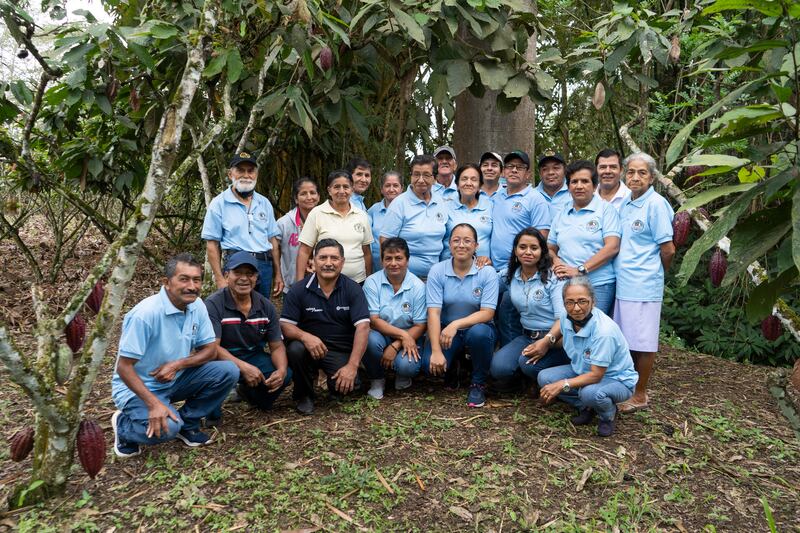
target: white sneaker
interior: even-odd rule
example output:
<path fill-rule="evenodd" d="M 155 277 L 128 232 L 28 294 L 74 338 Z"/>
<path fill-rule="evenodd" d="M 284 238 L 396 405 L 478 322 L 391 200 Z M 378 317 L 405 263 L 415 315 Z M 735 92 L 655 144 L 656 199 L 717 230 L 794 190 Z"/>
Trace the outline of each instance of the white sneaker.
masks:
<path fill-rule="evenodd" d="M 370 388 L 368 391 L 368 395 L 376 400 L 380 400 L 384 397 L 385 379 L 372 379 Z"/>
<path fill-rule="evenodd" d="M 408 377 L 400 376 L 399 375 L 395 377 L 395 390 L 403 390 L 409 388 L 412 384 L 412 378 Z"/>

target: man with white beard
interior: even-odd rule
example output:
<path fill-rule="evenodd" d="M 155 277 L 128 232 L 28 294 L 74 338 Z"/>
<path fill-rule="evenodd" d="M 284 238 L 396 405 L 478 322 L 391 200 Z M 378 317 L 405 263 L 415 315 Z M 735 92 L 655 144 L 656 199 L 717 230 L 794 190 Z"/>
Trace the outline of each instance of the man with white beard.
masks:
<path fill-rule="evenodd" d="M 228 177 L 231 181 L 231 186 L 212 200 L 208 207 L 202 230 L 201 238 L 206 240 L 208 257 L 218 289 L 226 287 L 227 282 L 221 270 L 222 261 L 237 251 L 244 251 L 253 256 L 258 264 L 259 279 L 256 289 L 268 299 L 270 295 L 270 285 L 273 284 L 273 294 L 278 295 L 283 290 L 284 284 L 280 269 L 275 267 L 280 264 L 280 246 L 276 237 L 280 233 L 275 220 L 274 211 L 268 199 L 255 191 L 258 171 L 255 157 L 246 152 L 240 152 L 234 156 L 229 165 Z"/>

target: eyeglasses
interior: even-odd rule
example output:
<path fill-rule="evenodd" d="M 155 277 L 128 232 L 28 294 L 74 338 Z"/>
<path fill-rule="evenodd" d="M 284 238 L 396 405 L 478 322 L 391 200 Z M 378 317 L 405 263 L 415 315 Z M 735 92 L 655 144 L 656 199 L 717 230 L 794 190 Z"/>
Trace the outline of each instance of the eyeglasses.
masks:
<path fill-rule="evenodd" d="M 524 165 L 510 164 L 505 166 L 505 169 L 515 171 L 523 171 L 528 169 L 529 167 L 526 165 Z"/>
<path fill-rule="evenodd" d="M 564 304 L 566 308 L 574 308 L 576 305 L 582 308 L 588 306 L 592 301 L 588 299 L 580 299 L 578 300 L 564 300 Z"/>
<path fill-rule="evenodd" d="M 470 238 L 454 238 L 456 239 L 451 239 L 450 243 L 457 246 L 462 244 L 468 246 L 469 246 L 475 243 L 476 241 Z"/>
<path fill-rule="evenodd" d="M 412 172 L 411 177 L 415 179 L 422 178 L 429 179 L 433 177 L 433 174 L 429 173 L 413 173 Z"/>

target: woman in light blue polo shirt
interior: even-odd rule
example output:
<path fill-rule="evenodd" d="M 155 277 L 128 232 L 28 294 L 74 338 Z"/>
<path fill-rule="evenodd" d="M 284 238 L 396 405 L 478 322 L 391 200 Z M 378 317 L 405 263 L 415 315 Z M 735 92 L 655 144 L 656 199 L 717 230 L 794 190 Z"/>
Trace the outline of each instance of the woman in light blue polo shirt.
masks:
<path fill-rule="evenodd" d="M 541 398 L 547 405 L 557 398 L 577 408 L 579 414 L 571 419 L 575 426 L 591 424 L 595 414 L 599 417 L 598 435 L 607 437 L 613 434 L 616 405 L 630 398 L 638 378 L 625 337 L 615 322 L 594 305 L 596 301 L 590 281 L 584 275 L 568 279 L 564 286 L 563 295 L 565 311 L 551 329 L 550 334 L 563 339 L 563 346 L 570 360 L 570 364 L 543 369 L 538 376 Z"/>
<path fill-rule="evenodd" d="M 461 223 L 467 223 L 474 227 L 477 232 L 479 245 L 476 253 L 477 257 L 476 261 L 479 268 L 490 264 L 492 224 L 492 203 L 487 194 L 480 192 L 483 185 L 483 175 L 479 166 L 475 164 L 466 164 L 458 168 L 455 175 L 455 179 L 459 196 L 459 200 L 455 202 L 449 202 L 450 209 L 445 243 L 448 243 L 453 227 Z M 445 244 L 441 259 L 447 259 L 451 257 L 449 246 Z"/>
<path fill-rule="evenodd" d="M 640 379 L 632 398 L 620 406 L 621 412 L 630 412 L 648 407 L 647 387 L 658 348 L 660 317 L 664 286 L 664 274 L 669 268 L 675 253 L 672 224 L 674 213 L 668 201 L 653 190 L 652 185 L 656 172 L 656 163 L 652 157 L 644 153 L 637 153 L 628 157 L 623 164 L 626 182 L 632 193 L 621 204 L 620 213 L 622 232 L 620 251 L 615 261 L 618 282 L 614 312 L 614 318 L 627 339 Z"/>
<path fill-rule="evenodd" d="M 566 169 L 566 178 L 568 189 L 572 197 L 572 205 L 563 209 L 555 216 L 548 237 L 548 242 L 554 263 L 553 270 L 560 279 L 565 279 L 580 275 L 588 275 L 597 298 L 597 307 L 607 314 L 612 312 L 616 283 L 614 268 L 612 263 L 619 250 L 621 232 L 618 212 L 612 205 L 595 196 L 594 192 L 598 184 L 598 176 L 594 163 L 584 160 L 572 162 Z"/>
<path fill-rule="evenodd" d="M 384 368 L 393 368 L 402 360 L 418 362 L 422 348 L 420 344 L 426 331 L 427 313 L 424 283 L 407 269 L 410 255 L 407 243 L 402 238 L 391 238 L 384 241 L 381 250 L 383 269 L 368 277 L 363 287 L 369 308 L 371 329 L 366 352 L 363 361 L 371 384 L 368 394 L 375 399 L 382 399 L 385 385 Z M 395 381 L 395 389 L 402 390 L 411 386 L 411 379 L 398 375 Z"/>
<path fill-rule="evenodd" d="M 545 238 L 540 231 L 530 226 L 519 232 L 514 239 L 513 250 L 507 269 L 500 272 L 505 278 L 512 303 L 520 314 L 523 333 L 495 353 L 491 363 L 491 376 L 501 382 L 510 380 L 519 369 L 535 383 L 540 371 L 553 366 L 568 364 L 569 360 L 560 345 L 552 335 L 548 335 L 550 329 L 563 312 L 562 289 L 564 281 L 557 278 L 551 270 L 552 261 Z"/>
<path fill-rule="evenodd" d="M 436 160 L 430 155 L 425 154 L 415 156 L 411 163 L 411 187 L 397 197 L 389 206 L 380 235 L 381 242 L 390 237 L 401 237 L 407 241 L 411 254 L 409 270 L 423 280 L 427 277 L 431 267 L 438 262 L 443 248 L 443 243 L 448 217 L 448 209 L 447 204 L 441 196 L 432 192 L 432 188 L 437 170 Z"/>
<path fill-rule="evenodd" d="M 414 376 L 421 370 L 435 376 L 443 375 L 456 358 L 468 351 L 471 357 L 473 369 L 471 384 L 467 399 L 468 407 L 482 407 L 485 402 L 485 384 L 488 377 L 496 336 L 493 320 L 498 294 L 498 278 L 493 268 L 478 269 L 475 264 L 474 255 L 479 245 L 475 229 L 468 224 L 459 224 L 453 228 L 449 243 L 452 258 L 438 263 L 431 268 L 426 287 L 426 301 L 428 309 L 428 338 L 420 361 L 414 362 L 404 359 L 394 364 L 398 375 L 409 378 Z"/>
<path fill-rule="evenodd" d="M 373 261 L 373 271 L 376 272 L 381 269 L 380 241 L 379 237 L 384 221 L 389 206 L 395 198 L 401 194 L 403 185 L 401 173 L 391 170 L 383 174 L 381 181 L 381 188 L 382 200 L 376 203 L 369 208 L 367 212 L 375 239 L 371 246 Z"/>

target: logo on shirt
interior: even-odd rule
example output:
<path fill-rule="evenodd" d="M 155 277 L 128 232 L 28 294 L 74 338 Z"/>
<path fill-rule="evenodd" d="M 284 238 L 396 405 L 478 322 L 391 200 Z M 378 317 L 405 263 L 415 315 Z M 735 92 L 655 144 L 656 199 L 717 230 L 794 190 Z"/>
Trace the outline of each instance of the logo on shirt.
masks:
<path fill-rule="evenodd" d="M 544 297 L 544 292 L 542 289 L 538 289 L 533 292 L 532 296 L 535 301 L 541 301 Z"/>
<path fill-rule="evenodd" d="M 298 247 L 299 245 L 299 234 L 297 233 L 292 233 L 289 238 L 289 245 L 292 247 Z"/>
<path fill-rule="evenodd" d="M 349 311 L 350 307 L 351 306 L 336 306 L 336 310 L 338 311 L 342 310 L 347 311 Z"/>
<path fill-rule="evenodd" d="M 197 323 L 193 323 L 192 328 L 192 332 L 191 334 L 193 338 L 196 337 L 198 328 L 198 324 Z"/>
<path fill-rule="evenodd" d="M 354 230 L 359 233 L 362 233 L 364 230 L 364 226 L 359 222 L 358 222 L 354 224 Z"/>
<path fill-rule="evenodd" d="M 265 211 L 261 211 L 257 213 L 258 220 L 265 221 L 267 220 L 267 214 Z"/>
<path fill-rule="evenodd" d="M 315 313 L 319 313 L 323 312 L 323 309 L 312 307 L 308 307 L 304 309 L 306 312 Z"/>
<path fill-rule="evenodd" d="M 483 224 L 488 224 L 490 221 L 489 217 L 486 215 L 481 215 L 479 221 Z"/>
<path fill-rule="evenodd" d="M 636 219 L 631 224 L 631 230 L 636 233 L 641 233 L 644 228 L 644 224 L 642 220 Z"/>
<path fill-rule="evenodd" d="M 589 359 L 591 355 L 591 350 L 590 348 L 586 348 L 583 354 L 584 358 Z"/>
<path fill-rule="evenodd" d="M 472 294 L 473 298 L 478 299 L 480 299 L 482 295 L 482 288 L 480 287 L 476 287 L 472 290 Z"/>
<path fill-rule="evenodd" d="M 598 220 L 594 219 L 588 222 L 587 222 L 585 227 L 588 232 L 593 233 L 597 232 L 600 228 L 600 225 Z"/>
<path fill-rule="evenodd" d="M 511 211 L 517 213 L 515 212 L 520 212 L 522 209 L 522 203 L 517 201 L 516 203 L 515 201 L 511 208 Z"/>
<path fill-rule="evenodd" d="M 411 306 L 409 302 L 403 302 L 401 306 L 401 308 L 402 312 L 407 314 L 411 312 Z"/>
<path fill-rule="evenodd" d="M 441 212 L 437 212 L 435 216 L 435 220 L 440 223 L 444 223 L 445 221 L 445 217 L 443 213 Z"/>

